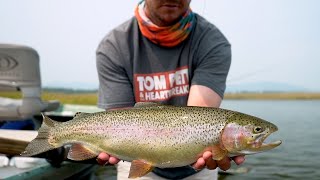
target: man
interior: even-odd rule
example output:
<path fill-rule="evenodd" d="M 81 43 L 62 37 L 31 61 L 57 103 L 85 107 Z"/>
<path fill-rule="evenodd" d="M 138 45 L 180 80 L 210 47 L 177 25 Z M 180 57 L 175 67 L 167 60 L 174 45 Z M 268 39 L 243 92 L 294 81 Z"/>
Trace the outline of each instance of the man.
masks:
<path fill-rule="evenodd" d="M 97 67 L 99 78 L 99 100 L 98 104 L 100 108 L 111 109 L 132 107 L 137 102 L 143 102 L 154 101 L 166 104 L 178 105 L 219 107 L 225 90 L 225 84 L 231 61 L 231 46 L 221 32 L 213 25 L 200 16 L 192 12 L 189 6 L 191 0 L 146 0 L 140 2 L 135 10 L 135 17 L 111 31 L 100 44 L 97 50 Z M 171 169 L 157 169 L 140 179 L 212 179 L 217 176 L 216 168 L 220 167 L 223 171 L 229 169 L 231 160 L 227 157 L 220 161 L 214 161 L 211 157 L 211 152 L 206 151 L 191 168 L 186 167 Z M 118 165 L 118 179 L 123 179 L 129 175 L 129 164 L 121 162 Z M 101 164 L 107 163 L 117 164 L 119 160 L 104 153 L 100 153 L 97 160 Z M 243 155 L 233 159 L 238 164 L 242 163 L 244 159 Z M 194 169 L 199 170 L 198 174 Z"/>

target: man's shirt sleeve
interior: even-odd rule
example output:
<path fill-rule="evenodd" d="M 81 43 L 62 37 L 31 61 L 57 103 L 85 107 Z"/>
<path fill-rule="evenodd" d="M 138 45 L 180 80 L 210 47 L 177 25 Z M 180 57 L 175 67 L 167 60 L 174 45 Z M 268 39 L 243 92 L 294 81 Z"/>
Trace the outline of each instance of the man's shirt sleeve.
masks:
<path fill-rule="evenodd" d="M 122 57 L 118 49 L 115 41 L 111 34 L 104 39 L 100 44 L 97 50 L 96 55 L 96 62 L 99 80 L 98 103 L 98 108 L 108 109 L 126 107 L 130 107 L 134 105 L 134 101 L 133 88 L 127 73 L 122 64 L 120 63 L 124 60 L 121 59 Z"/>
<path fill-rule="evenodd" d="M 222 98 L 223 98 L 226 87 L 226 81 L 229 70 L 231 63 L 231 46 L 229 43 L 219 30 L 215 28 L 216 29 L 209 29 L 207 33 L 207 37 L 203 39 L 199 45 L 195 64 L 194 62 L 195 67 L 193 77 L 190 85 L 202 85 L 208 87 L 214 91 Z"/>

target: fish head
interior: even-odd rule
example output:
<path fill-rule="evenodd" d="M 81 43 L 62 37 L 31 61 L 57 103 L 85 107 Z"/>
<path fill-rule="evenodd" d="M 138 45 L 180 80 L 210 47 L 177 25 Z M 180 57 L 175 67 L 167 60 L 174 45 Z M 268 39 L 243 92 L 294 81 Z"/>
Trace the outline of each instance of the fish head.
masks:
<path fill-rule="evenodd" d="M 268 136 L 278 130 L 277 126 L 269 122 L 259 118 L 241 113 L 235 113 L 228 118 L 228 122 L 225 126 L 221 135 L 221 143 L 225 149 L 230 153 L 228 154 L 239 155 L 254 154 L 272 149 L 280 145 L 282 141 L 277 141 L 269 143 L 264 142 Z"/>

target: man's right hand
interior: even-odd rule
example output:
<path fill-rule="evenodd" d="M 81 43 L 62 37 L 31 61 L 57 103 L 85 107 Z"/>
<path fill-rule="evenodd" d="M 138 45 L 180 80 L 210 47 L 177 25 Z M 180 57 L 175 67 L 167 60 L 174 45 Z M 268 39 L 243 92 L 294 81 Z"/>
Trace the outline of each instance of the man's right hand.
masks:
<path fill-rule="evenodd" d="M 97 160 L 98 164 L 103 165 L 111 164 L 112 165 L 117 164 L 120 160 L 118 158 L 114 157 L 102 152 L 102 153 L 99 154 L 96 160 Z"/>

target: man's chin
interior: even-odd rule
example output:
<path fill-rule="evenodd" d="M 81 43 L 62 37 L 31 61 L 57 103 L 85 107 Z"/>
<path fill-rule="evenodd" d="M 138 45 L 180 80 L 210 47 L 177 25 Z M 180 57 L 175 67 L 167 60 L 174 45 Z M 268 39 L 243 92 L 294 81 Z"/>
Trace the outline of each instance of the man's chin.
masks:
<path fill-rule="evenodd" d="M 170 26 L 176 24 L 181 18 L 181 16 L 175 16 L 170 15 L 166 16 L 161 16 L 161 20 L 163 25 L 161 26 Z"/>

